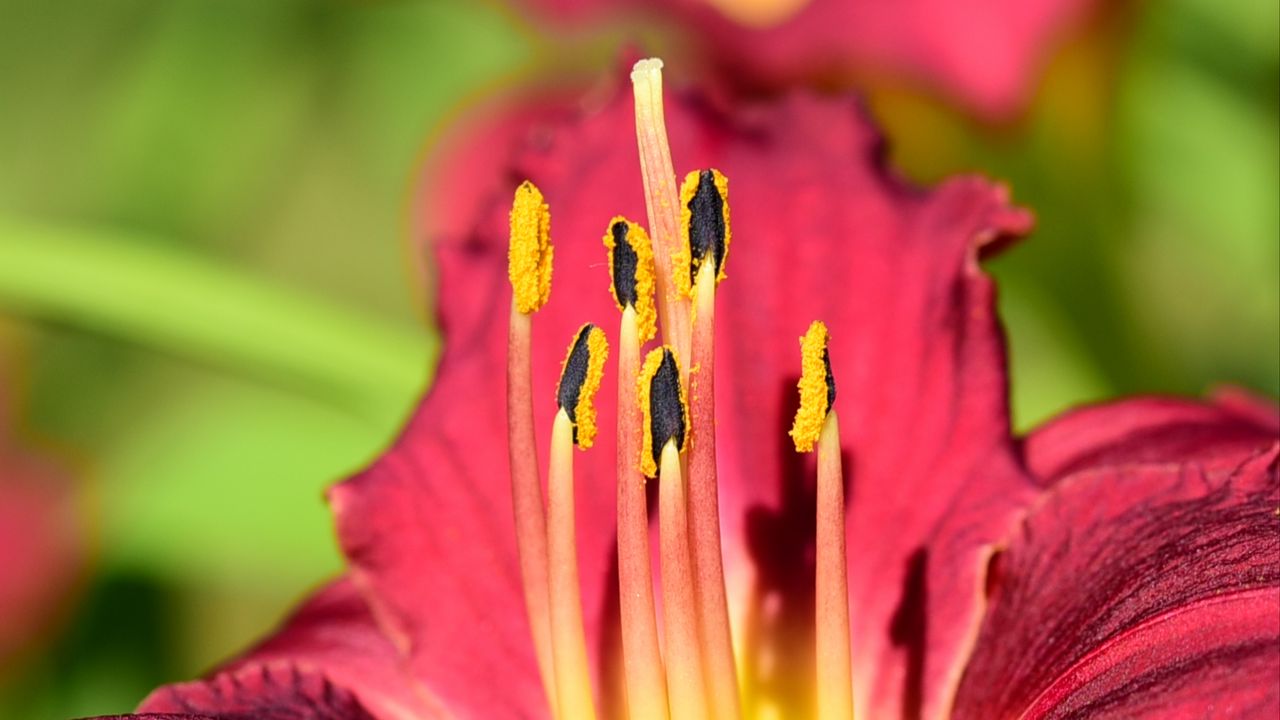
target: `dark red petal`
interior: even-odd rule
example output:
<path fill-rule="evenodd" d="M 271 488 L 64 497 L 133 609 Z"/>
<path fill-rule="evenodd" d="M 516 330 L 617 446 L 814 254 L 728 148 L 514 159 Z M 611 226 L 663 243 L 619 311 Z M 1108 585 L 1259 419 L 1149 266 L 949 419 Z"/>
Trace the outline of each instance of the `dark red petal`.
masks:
<path fill-rule="evenodd" d="M 828 323 L 851 483 L 850 546 L 856 660 L 861 708 L 891 717 L 905 702 L 936 709 L 948 686 L 925 678 L 959 676 L 955 665 L 976 625 L 987 544 L 1003 536 L 1032 489 L 1013 461 L 1006 414 L 1003 346 L 993 310 L 993 287 L 975 264 L 978 251 L 1029 228 L 1030 216 L 1009 206 L 1004 190 L 976 178 L 954 180 L 929 193 L 908 187 L 883 171 L 881 141 L 855 102 L 796 94 L 776 103 L 726 107 L 692 94 L 668 99 L 667 114 L 677 169 L 718 166 L 729 178 L 735 232 L 717 317 L 718 441 L 726 568 L 740 633 L 751 634 L 750 682 L 762 692 L 786 690 L 786 679 L 768 674 L 756 661 L 770 651 L 782 666 L 802 671 L 812 663 L 812 473 L 785 436 L 796 402 L 800 334 L 815 317 Z M 611 329 L 617 323 L 599 236 L 613 214 L 645 218 L 629 91 L 595 94 L 577 107 L 523 107 L 451 155 L 460 162 L 428 186 L 450 199 L 427 223 L 439 277 L 439 319 L 448 339 L 435 386 L 394 448 L 375 467 L 332 491 L 342 544 L 381 619 L 409 646 L 415 670 L 450 707 L 465 707 L 478 692 L 497 704 L 490 717 L 532 713 L 541 696 L 519 592 L 503 436 L 503 374 L 509 294 L 505 272 L 507 211 L 513 187 L 526 176 L 540 186 L 551 206 L 556 258 L 551 303 L 534 317 L 534 370 L 543 466 L 562 348 L 584 320 Z M 589 452 L 577 453 L 579 549 L 590 649 L 597 661 L 610 661 L 613 536 L 614 440 L 606 433 Z M 470 158 L 494 156 L 494 148 L 517 148 L 512 162 L 485 170 L 467 164 Z M 615 379 L 610 371 L 598 397 L 602 419 L 614 414 Z M 503 667 L 503 688 L 493 690 L 492 668 Z M 453 213 L 458 207 L 479 213 L 467 223 Z"/>
<path fill-rule="evenodd" d="M 1050 484 L 1081 469 L 1101 466 L 1175 459 L 1181 462 L 1195 461 L 1213 467 L 1220 463 L 1235 466 L 1242 454 L 1267 443 L 1280 432 L 1280 425 L 1274 405 L 1270 405 L 1271 415 L 1266 414 L 1267 404 L 1234 390 L 1214 404 L 1205 404 L 1172 398 L 1137 398 L 1075 410 L 1052 421 L 1026 439 L 1024 450 L 1027 466 L 1042 483 Z"/>
<path fill-rule="evenodd" d="M 414 682 L 404 668 L 401 655 L 379 631 L 363 599 L 349 581 L 341 580 L 318 592 L 293 614 L 280 630 L 244 656 L 227 664 L 206 679 L 167 686 L 154 691 L 139 707 L 140 712 L 206 715 L 223 720 L 255 717 L 264 720 L 306 718 L 321 720 L 416 720 L 445 716 L 426 689 Z"/>
<path fill-rule="evenodd" d="M 226 716 L 198 715 L 183 713 L 142 713 L 138 714 L 130 714 L 106 716 L 99 716 L 92 718 L 85 718 L 82 720 L 239 720 L 233 716 Z"/>
<path fill-rule="evenodd" d="M 1020 109 L 1028 99 L 1034 78 L 1053 43 L 1094 5 L 1090 0 L 984 0 L 960 3 L 947 0 L 807 0 L 795 14 L 782 22 L 757 29 L 728 18 L 705 0 L 661 0 L 661 13 L 676 19 L 675 27 L 689 29 L 692 51 L 708 53 L 731 83 L 778 85 L 815 80 L 829 85 L 833 78 L 887 71 L 920 79 L 986 116 L 1002 116 Z M 624 8 L 653 9 L 654 3 L 637 0 L 525 0 L 550 18 L 562 20 L 598 19 Z"/>
<path fill-rule="evenodd" d="M 1022 717 L 1030 718 L 1109 717 L 1138 718 L 1277 717 L 1280 705 L 1280 497 L 1276 430 L 1254 425 L 1254 447 L 1242 450 L 1243 429 L 1238 418 L 1218 408 L 1166 401 L 1139 400 L 1081 411 L 1053 424 L 1028 443 L 1041 445 L 1038 466 L 1057 473 L 1074 466 L 1074 473 L 1060 477 L 1028 517 L 995 564 L 990 608 L 957 696 L 955 718 Z"/>
<path fill-rule="evenodd" d="M 374 716 L 363 707 L 351 692 L 337 687 L 319 672 L 301 670 L 295 665 L 281 663 L 276 665 L 256 664 L 251 668 L 219 673 L 208 680 L 165 687 L 144 704 L 147 709 L 212 717 L 223 720 L 374 720 Z"/>

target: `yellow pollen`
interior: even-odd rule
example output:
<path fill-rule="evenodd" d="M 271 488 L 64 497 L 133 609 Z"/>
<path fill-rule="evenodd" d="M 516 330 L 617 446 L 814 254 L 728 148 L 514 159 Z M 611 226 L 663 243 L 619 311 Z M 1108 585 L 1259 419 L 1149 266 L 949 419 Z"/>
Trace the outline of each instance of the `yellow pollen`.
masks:
<path fill-rule="evenodd" d="M 700 183 L 701 171 L 695 170 L 687 174 L 680 188 L 680 244 L 678 250 L 672 255 L 672 268 L 679 291 L 688 298 L 693 298 L 695 289 L 695 279 L 702 262 L 709 260 L 714 262 L 714 249 L 709 249 L 701 259 L 693 256 L 690 243 L 693 218 L 693 213 L 690 207 Z M 727 178 L 717 170 L 711 169 L 713 181 L 721 200 L 720 212 L 724 227 L 724 254 L 721 259 L 716 279 L 717 284 L 726 277 L 724 268 L 731 239 L 730 213 L 728 199 Z"/>
<path fill-rule="evenodd" d="M 825 324 L 820 321 L 814 321 L 800 340 L 802 360 L 802 374 L 798 384 L 800 395 L 800 402 L 790 434 L 798 452 L 811 452 L 820 435 L 829 410 L 830 388 L 828 384 L 828 345 L 829 335 Z"/>
<path fill-rule="evenodd" d="M 520 313 L 529 314 L 536 311 L 546 303 L 549 297 L 552 273 L 553 251 L 549 237 L 550 219 L 549 208 L 538 188 L 531 182 L 526 180 L 516 190 L 510 215 L 509 278 L 512 285 L 516 307 Z"/>
<path fill-rule="evenodd" d="M 635 256 L 634 288 L 635 296 L 634 306 L 636 317 L 638 340 L 642 344 L 653 338 L 656 333 L 656 309 L 654 301 L 655 287 L 655 268 L 652 244 L 647 232 L 639 225 L 621 216 L 615 216 L 610 222 L 603 238 L 604 244 L 609 250 L 608 254 L 612 293 L 619 310 L 625 309 L 620 300 L 614 277 L 616 243 L 612 232 L 616 223 L 625 223 L 627 228 L 626 241 Z"/>
<path fill-rule="evenodd" d="M 647 478 L 657 477 L 658 469 L 654 456 L 652 420 L 651 387 L 653 379 L 663 361 L 665 352 L 671 352 L 678 368 L 679 362 L 674 350 L 667 345 L 650 351 L 646 356 L 637 379 L 637 397 L 642 417 L 642 444 L 639 461 L 639 469 Z M 685 428 L 689 428 L 688 401 L 685 388 L 682 383 L 679 387 L 679 400 Z"/>

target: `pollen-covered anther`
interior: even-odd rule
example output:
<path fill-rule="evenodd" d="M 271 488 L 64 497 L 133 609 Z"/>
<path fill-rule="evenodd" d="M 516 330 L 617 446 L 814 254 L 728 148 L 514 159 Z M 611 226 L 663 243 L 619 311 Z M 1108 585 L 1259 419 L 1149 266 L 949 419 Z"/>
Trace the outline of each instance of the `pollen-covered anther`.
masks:
<path fill-rule="evenodd" d="M 663 447 L 669 442 L 674 441 L 677 450 L 683 450 L 688 422 L 688 404 L 685 391 L 680 381 L 679 363 L 674 351 L 668 345 L 650 351 L 646 357 L 638 379 L 637 395 L 643 417 L 642 448 L 639 460 L 641 471 L 648 477 L 657 477 Z"/>
<path fill-rule="evenodd" d="M 550 241 L 550 210 L 541 193 L 533 183 L 526 180 L 516 188 L 510 216 L 509 264 L 508 269 L 516 306 L 520 313 L 529 314 L 541 308 L 549 299 L 554 251 Z"/>
<path fill-rule="evenodd" d="M 621 216 L 616 216 L 611 221 L 603 239 L 604 244 L 608 249 L 612 293 L 619 310 L 624 310 L 629 306 L 635 310 L 638 338 L 641 344 L 653 338 L 656 332 L 656 310 L 654 301 L 655 285 L 655 268 L 652 244 L 646 231 L 639 225 Z"/>
<path fill-rule="evenodd" d="M 600 386 L 608 353 L 608 344 L 604 331 L 588 322 L 582 326 L 576 335 L 563 364 L 561 376 L 557 389 L 557 404 L 565 411 L 573 425 L 573 443 L 583 449 L 591 447 L 597 431 L 594 397 Z"/>
<path fill-rule="evenodd" d="M 731 230 L 728 200 L 727 178 L 716 169 L 691 171 L 685 178 L 680 189 L 681 220 L 680 224 L 681 248 L 673 257 L 673 268 L 680 291 L 692 298 L 698 273 L 704 263 L 710 261 L 715 269 L 717 283 L 725 278 L 724 263 L 731 237 Z"/>
<path fill-rule="evenodd" d="M 836 390 L 831 368 L 828 346 L 829 334 L 825 324 L 819 321 L 814 321 L 800 340 L 802 359 L 802 373 L 798 386 L 800 393 L 800 402 L 790 434 L 798 452 L 811 452 L 822 431 L 825 420 L 834 403 Z"/>

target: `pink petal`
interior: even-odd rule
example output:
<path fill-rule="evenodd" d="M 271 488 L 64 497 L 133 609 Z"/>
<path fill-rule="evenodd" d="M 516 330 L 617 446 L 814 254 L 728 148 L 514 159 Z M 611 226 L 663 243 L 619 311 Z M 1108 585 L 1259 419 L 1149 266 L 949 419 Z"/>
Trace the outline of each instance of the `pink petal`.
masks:
<path fill-rule="evenodd" d="M 727 569 L 739 634 L 755 651 L 748 669 L 756 689 L 786 691 L 785 679 L 767 676 L 756 662 L 766 650 L 794 668 L 811 663 L 812 523 L 812 470 L 790 447 L 786 432 L 794 409 L 800 332 L 816 317 L 828 322 L 851 480 L 850 530 L 855 660 L 861 701 L 890 717 L 908 703 L 936 709 L 947 696 L 946 685 L 925 678 L 950 678 L 977 625 L 987 546 L 1004 535 L 1033 489 L 1014 463 L 1006 413 L 1003 345 L 994 314 L 991 282 L 976 267 L 977 252 L 1029 228 L 1030 216 L 1009 206 L 1004 190 L 974 178 L 956 179 L 929 193 L 908 187 L 883 169 L 881 142 L 855 102 L 794 94 L 777 103 L 727 107 L 700 95 L 669 99 L 667 116 L 677 169 L 717 166 L 729 177 L 735 234 L 717 316 L 721 504 Z M 488 134 L 457 146 L 454 165 L 429 186 L 448 199 L 426 225 L 439 274 L 439 319 L 449 336 L 435 386 L 394 448 L 368 471 L 334 489 L 332 496 L 344 548 L 379 615 L 410 650 L 414 669 L 452 710 L 484 697 L 489 718 L 533 714 L 541 696 L 519 592 L 503 436 L 503 376 L 509 291 L 505 277 L 506 215 L 513 186 L 528 176 L 550 201 L 557 264 L 550 304 L 535 316 L 535 386 L 544 389 L 541 446 L 546 447 L 560 358 L 575 329 L 586 320 L 612 329 L 616 316 L 598 237 L 613 214 L 645 218 L 629 93 L 597 92 L 576 108 L 540 105 L 485 124 Z M 605 434 L 590 452 L 576 454 L 581 567 L 591 649 L 597 662 L 608 661 L 612 634 L 613 438 Z M 599 395 L 601 419 L 612 416 L 615 395 L 610 372 Z M 513 152 L 511 162 L 486 169 L 467 162 L 496 155 L 495 147 Z M 503 688 L 492 687 L 494 667 L 503 668 Z"/>
<path fill-rule="evenodd" d="M 1113 717 L 1136 718 L 1277 717 L 1280 705 L 1280 516 L 1280 479 L 1275 462 L 1280 450 L 1275 426 L 1250 425 L 1229 409 L 1168 400 L 1136 400 L 1077 411 L 1028 439 L 1029 463 L 1053 483 L 994 565 L 989 614 L 976 643 L 956 701 L 955 717 Z"/>
<path fill-rule="evenodd" d="M 1094 4 L 1089 0 L 984 0 L 960 3 L 947 0 L 808 0 L 790 17 L 764 27 L 752 27 L 728 18 L 706 0 L 664 0 L 656 5 L 635 0 L 525 0 L 549 18 L 579 22 L 618 14 L 618 9 L 644 9 L 677 21 L 671 25 L 688 30 L 693 53 L 704 52 L 732 84 L 781 86 L 811 81 L 829 85 L 834 77 L 847 83 L 848 78 L 886 71 L 919 79 L 987 117 L 1004 117 L 1021 109 L 1030 98 L 1033 82 L 1055 42 L 1082 19 Z"/>
<path fill-rule="evenodd" d="M 252 717 L 264 720 L 304 717 L 344 719 L 415 720 L 445 716 L 436 700 L 405 671 L 399 651 L 380 633 L 364 601 L 349 581 L 341 580 L 314 594 L 274 635 L 242 657 L 227 664 L 206 679 L 163 687 L 153 692 L 139 707 L 141 713 L 183 713 L 227 719 Z"/>

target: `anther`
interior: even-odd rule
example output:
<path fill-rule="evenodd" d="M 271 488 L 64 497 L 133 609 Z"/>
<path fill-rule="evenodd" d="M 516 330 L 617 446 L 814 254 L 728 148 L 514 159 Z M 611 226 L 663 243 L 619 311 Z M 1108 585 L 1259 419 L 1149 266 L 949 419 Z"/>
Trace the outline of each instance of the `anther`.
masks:
<path fill-rule="evenodd" d="M 516 306 L 520 313 L 529 314 L 541 308 L 549 298 L 554 253 L 550 241 L 550 211 L 541 193 L 533 183 L 526 180 L 516 190 L 510 217 L 509 278 L 513 288 Z"/>
<path fill-rule="evenodd" d="M 725 278 L 724 262 L 731 238 L 727 178 L 716 169 L 689 172 L 682 185 L 680 192 L 681 216 L 680 226 L 682 246 L 675 258 L 677 281 L 685 294 L 692 297 L 699 270 L 705 262 L 712 262 L 717 282 Z"/>
<path fill-rule="evenodd" d="M 609 228 L 604 237 L 604 243 L 608 250 L 611 279 L 611 290 L 619 310 L 631 307 L 635 310 L 639 340 L 642 344 L 652 338 L 656 331 L 656 312 L 654 303 L 655 273 L 653 250 L 649 236 L 641 226 L 618 215 L 610 221 Z"/>
<path fill-rule="evenodd" d="M 588 322 L 580 328 L 563 364 L 561 377 L 557 389 L 557 402 L 573 424 L 573 443 L 583 449 L 591 447 L 597 430 L 595 409 L 593 400 L 603 378 L 604 367 L 608 354 L 608 344 L 603 330 Z"/>
<path fill-rule="evenodd" d="M 673 442 L 677 451 L 683 450 L 688 422 L 687 398 L 680 380 L 679 365 L 674 351 L 666 346 L 653 350 L 647 355 L 638 380 L 638 394 L 643 416 L 643 444 L 640 460 L 641 469 L 647 477 L 656 477 L 663 448 L 669 442 Z"/>
<path fill-rule="evenodd" d="M 836 389 L 831 369 L 828 345 L 829 335 L 825 324 L 815 320 L 801 339 L 802 373 L 799 383 L 800 402 L 790 434 L 798 452 L 811 452 L 822 431 L 827 416 L 834 404 Z"/>

